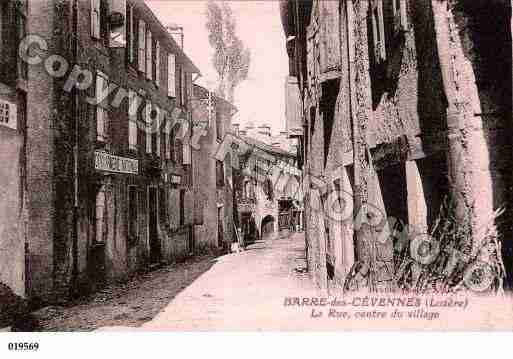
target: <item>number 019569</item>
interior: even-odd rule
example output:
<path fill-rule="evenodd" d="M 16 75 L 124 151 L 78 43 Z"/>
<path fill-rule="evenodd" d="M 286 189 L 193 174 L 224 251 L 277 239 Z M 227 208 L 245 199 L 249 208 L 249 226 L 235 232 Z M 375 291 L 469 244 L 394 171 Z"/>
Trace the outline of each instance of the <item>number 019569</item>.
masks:
<path fill-rule="evenodd" d="M 34 343 L 24 342 L 12 342 L 8 343 L 8 350 L 11 351 L 37 351 L 39 348 L 39 343 L 35 342 Z"/>

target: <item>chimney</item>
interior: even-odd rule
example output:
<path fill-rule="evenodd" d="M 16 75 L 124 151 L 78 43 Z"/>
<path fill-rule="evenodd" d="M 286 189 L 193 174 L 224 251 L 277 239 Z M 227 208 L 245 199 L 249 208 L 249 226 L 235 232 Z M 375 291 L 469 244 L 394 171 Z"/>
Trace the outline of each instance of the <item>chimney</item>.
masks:
<path fill-rule="evenodd" d="M 258 127 L 257 138 L 261 141 L 269 145 L 271 145 L 271 135 L 270 126 L 266 125 L 268 124 L 263 124 Z"/>
<path fill-rule="evenodd" d="M 240 132 L 240 127 L 239 123 L 233 123 L 232 126 L 232 130 L 234 134 L 234 135 L 238 136 Z"/>

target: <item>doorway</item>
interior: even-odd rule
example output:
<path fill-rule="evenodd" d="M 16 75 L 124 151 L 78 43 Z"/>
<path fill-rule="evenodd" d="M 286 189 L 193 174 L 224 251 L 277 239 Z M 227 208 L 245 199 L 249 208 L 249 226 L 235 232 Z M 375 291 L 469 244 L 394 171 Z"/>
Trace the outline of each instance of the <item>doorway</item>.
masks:
<path fill-rule="evenodd" d="M 149 200 L 148 204 L 149 208 L 149 236 L 150 256 L 150 260 L 151 264 L 160 262 L 161 258 L 161 247 L 159 238 L 158 233 L 158 214 L 157 212 L 158 208 L 158 204 L 157 187 L 149 187 Z"/>
<path fill-rule="evenodd" d="M 223 218 L 223 207 L 218 207 L 217 210 L 218 233 L 218 247 L 223 247 L 224 241 L 224 237 Z"/>

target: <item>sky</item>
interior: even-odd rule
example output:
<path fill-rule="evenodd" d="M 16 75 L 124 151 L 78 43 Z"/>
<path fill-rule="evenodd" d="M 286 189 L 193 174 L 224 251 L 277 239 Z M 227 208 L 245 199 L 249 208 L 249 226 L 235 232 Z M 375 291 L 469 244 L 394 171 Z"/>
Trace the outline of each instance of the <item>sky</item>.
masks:
<path fill-rule="evenodd" d="M 259 125 L 264 123 L 271 126 L 273 135 L 285 128 L 285 92 L 284 88 L 285 78 L 288 73 L 288 61 L 285 45 L 285 39 L 279 13 L 279 2 L 266 0 L 260 1 L 237 1 L 229 1 L 237 20 L 237 34 L 251 51 L 251 63 L 248 78 L 235 89 L 235 104 L 239 110 L 232 121 L 240 123 L 242 127 L 249 122 Z M 202 77 L 195 82 L 210 89 L 215 87 L 217 75 L 211 63 L 211 59 L 213 52 L 208 41 L 208 33 L 205 26 L 206 22 L 206 1 L 198 0 L 144 0 L 165 26 L 175 24 L 184 28 L 184 51 L 201 71 Z"/>

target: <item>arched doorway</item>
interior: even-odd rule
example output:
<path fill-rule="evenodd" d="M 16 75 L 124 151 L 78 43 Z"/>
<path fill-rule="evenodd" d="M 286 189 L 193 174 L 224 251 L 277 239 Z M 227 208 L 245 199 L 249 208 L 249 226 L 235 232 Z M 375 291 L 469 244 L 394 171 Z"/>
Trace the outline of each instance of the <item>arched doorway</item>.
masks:
<path fill-rule="evenodd" d="M 274 234 L 275 224 L 275 218 L 271 215 L 266 215 L 268 216 L 264 217 L 261 223 L 261 237 L 263 240 L 268 239 Z"/>

